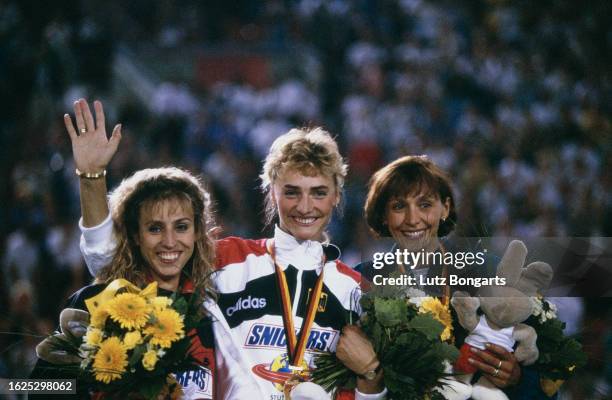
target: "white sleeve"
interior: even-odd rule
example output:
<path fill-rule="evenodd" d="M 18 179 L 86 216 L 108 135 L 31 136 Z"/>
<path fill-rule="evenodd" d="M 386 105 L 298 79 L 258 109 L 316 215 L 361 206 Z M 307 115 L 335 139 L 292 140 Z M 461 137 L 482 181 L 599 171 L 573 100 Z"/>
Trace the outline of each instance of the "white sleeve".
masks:
<path fill-rule="evenodd" d="M 215 398 L 227 400 L 258 399 L 264 399 L 263 393 L 248 367 L 248 363 L 243 359 L 243 355 L 240 349 L 236 344 L 232 333 L 220 309 L 216 303 L 210 299 L 206 299 L 204 303 L 205 308 L 209 311 L 213 319 L 213 328 L 215 347 Z"/>
<path fill-rule="evenodd" d="M 79 221 L 79 227 L 81 231 L 80 245 L 80 249 L 86 264 L 91 275 L 95 277 L 101 270 L 111 262 L 115 252 L 116 246 L 116 241 L 113 235 L 113 223 L 109 213 L 105 220 L 97 226 L 91 227 L 84 227 L 82 217 Z"/>
<path fill-rule="evenodd" d="M 356 388 L 355 391 L 355 400 L 381 400 L 386 398 L 387 392 L 387 388 L 384 388 L 383 392 L 372 394 L 366 394 L 359 392 Z"/>

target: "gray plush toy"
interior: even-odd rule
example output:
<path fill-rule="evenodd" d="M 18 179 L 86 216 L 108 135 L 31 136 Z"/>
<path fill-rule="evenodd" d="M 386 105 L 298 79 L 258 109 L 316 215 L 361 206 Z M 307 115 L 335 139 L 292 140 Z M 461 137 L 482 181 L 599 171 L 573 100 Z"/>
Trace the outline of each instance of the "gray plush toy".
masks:
<path fill-rule="evenodd" d="M 69 354 L 65 351 L 58 349 L 54 343 L 59 339 L 66 339 L 68 333 L 77 338 L 84 337 L 89 323 L 89 313 L 80 309 L 66 308 L 60 314 L 60 331 L 54 335 L 47 338 L 37 345 L 36 349 L 36 353 L 39 358 L 53 364 L 60 365 L 72 364 L 82 362 L 81 358 L 75 355 Z"/>
<path fill-rule="evenodd" d="M 534 262 L 523 268 L 528 250 L 521 241 L 514 240 L 509 245 L 497 269 L 497 276 L 506 280 L 506 286 L 482 286 L 475 297 L 470 297 L 466 292 L 455 292 L 450 302 L 455 309 L 460 323 L 469 333 L 461 349 L 461 354 L 454 367 L 456 381 L 443 390 L 442 394 L 449 400 L 464 400 L 470 398 L 477 400 L 508 400 L 507 396 L 483 375 L 474 385 L 469 385 L 476 368 L 467 361 L 468 357 L 476 358 L 470 347 L 486 350 L 485 343 L 494 343 L 515 354 L 516 360 L 525 365 L 533 364 L 537 360 L 539 353 L 536 345 L 537 335 L 534 329 L 522 323 L 532 314 L 534 305 L 531 298 L 547 288 L 553 276 L 552 268 L 548 264 L 541 262 Z M 478 307 L 482 312 L 482 316 L 477 314 Z M 514 349 L 516 342 L 518 346 Z"/>

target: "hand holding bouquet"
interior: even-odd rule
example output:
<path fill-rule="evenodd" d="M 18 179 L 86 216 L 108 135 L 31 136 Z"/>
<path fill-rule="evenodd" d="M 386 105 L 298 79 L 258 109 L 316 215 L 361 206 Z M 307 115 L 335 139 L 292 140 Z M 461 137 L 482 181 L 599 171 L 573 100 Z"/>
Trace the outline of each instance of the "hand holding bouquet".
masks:
<path fill-rule="evenodd" d="M 451 362 L 458 356 L 458 350 L 446 341 L 451 340 L 452 329 L 450 311 L 439 299 L 426 296 L 423 292 L 413 289 L 405 291 L 373 286 L 372 290 L 362 296 L 360 301 L 363 312 L 359 323 L 363 331 L 371 342 L 382 365 L 384 373 L 384 382 L 392 399 L 406 399 L 443 398 L 434 390 L 442 384 L 441 379 L 447 376 L 445 369 L 447 360 Z M 355 387 L 355 375 L 338 360 L 334 354 L 324 354 L 317 356 L 315 363 L 317 367 L 313 373 L 313 381 L 329 391 L 344 387 L 349 388 Z"/>
<path fill-rule="evenodd" d="M 170 373 L 192 368 L 194 361 L 189 355 L 191 339 L 185 334 L 195 328 L 201 319 L 199 311 L 200 306 L 180 295 L 175 294 L 171 297 L 157 296 L 157 283 L 153 282 L 142 290 L 121 278 L 112 282 L 99 294 L 85 301 L 89 314 L 89 324 L 85 330 L 76 331 L 68 324 L 78 322 L 65 320 L 61 324 L 62 332 L 46 339 L 36 348 L 40 357 L 54 364 L 97 392 L 111 393 L 124 397 L 138 395 L 150 399 L 155 399 L 163 392 L 173 398 L 181 397 L 181 389 Z M 79 310 L 67 309 L 61 315 L 78 316 L 82 327 L 87 313 Z M 61 360 L 58 354 L 65 355 Z"/>

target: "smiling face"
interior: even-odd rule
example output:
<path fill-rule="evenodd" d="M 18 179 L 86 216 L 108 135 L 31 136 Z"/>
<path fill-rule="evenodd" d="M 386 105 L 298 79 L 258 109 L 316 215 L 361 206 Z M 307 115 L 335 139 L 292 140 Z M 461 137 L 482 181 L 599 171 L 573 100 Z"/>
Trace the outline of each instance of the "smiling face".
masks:
<path fill-rule="evenodd" d="M 196 237 L 194 222 L 194 213 L 191 205 L 186 201 L 180 201 L 176 199 L 168 199 L 153 203 L 146 203 L 140 207 L 137 236 L 136 241 L 140 249 L 141 254 L 153 277 L 157 281 L 160 288 L 171 290 L 176 290 L 179 284 L 181 272 L 193 254 L 195 245 Z"/>
<path fill-rule="evenodd" d="M 417 193 L 410 193 L 402 197 L 393 197 L 387 202 L 384 222 L 392 236 L 400 247 L 411 251 L 432 250 L 438 245 L 438 230 L 441 220 L 448 218 L 450 207 L 450 199 L 446 198 L 443 203 L 435 194 L 422 190 Z"/>
<path fill-rule="evenodd" d="M 322 240 L 324 230 L 329 222 L 334 208 L 339 203 L 339 194 L 333 178 L 319 174 L 312 176 L 306 176 L 296 170 L 287 170 L 272 184 L 272 198 L 278 212 L 280 228 L 295 237 L 298 241 L 309 240 Z"/>

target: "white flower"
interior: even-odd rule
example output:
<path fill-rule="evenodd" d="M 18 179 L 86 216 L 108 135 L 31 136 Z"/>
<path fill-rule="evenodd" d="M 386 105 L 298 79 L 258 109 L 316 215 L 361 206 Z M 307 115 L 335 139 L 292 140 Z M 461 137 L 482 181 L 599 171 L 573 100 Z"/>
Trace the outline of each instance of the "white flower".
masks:
<path fill-rule="evenodd" d="M 93 353 L 95 353 L 95 348 L 84 343 L 79 347 L 78 352 L 79 357 L 85 359 L 89 359 L 93 358 Z"/>
<path fill-rule="evenodd" d="M 553 319 L 557 317 L 557 312 L 556 314 L 557 309 L 556 305 L 548 301 L 544 300 L 543 299 L 544 307 L 545 311 L 543 313 L 545 317 L 546 321 L 547 320 Z"/>
<path fill-rule="evenodd" d="M 91 361 L 92 360 L 88 358 L 84 358 L 81 362 L 80 365 L 80 369 L 85 370 L 86 370 L 88 366 Z"/>
<path fill-rule="evenodd" d="M 419 289 L 411 287 L 410 287 L 405 290 L 405 295 L 408 297 L 425 297 L 427 296 L 425 292 Z"/>
<path fill-rule="evenodd" d="M 158 358 L 162 358 L 166 353 L 163 349 L 160 348 L 157 352 L 157 354 Z"/>
<path fill-rule="evenodd" d="M 405 294 L 408 299 L 408 302 L 415 305 L 418 308 L 421 304 L 423 300 L 427 297 L 426 293 L 418 289 L 414 288 L 409 288 L 405 290 Z"/>
<path fill-rule="evenodd" d="M 536 297 L 532 297 L 533 309 L 532 315 L 540 317 L 538 318 L 541 324 L 548 320 L 557 318 L 557 306 L 554 304 L 545 300 L 546 299 Z"/>
<path fill-rule="evenodd" d="M 531 297 L 531 299 L 533 306 L 533 310 L 532 315 L 536 316 L 540 315 L 543 311 L 543 304 L 540 298 L 536 297 Z"/>

